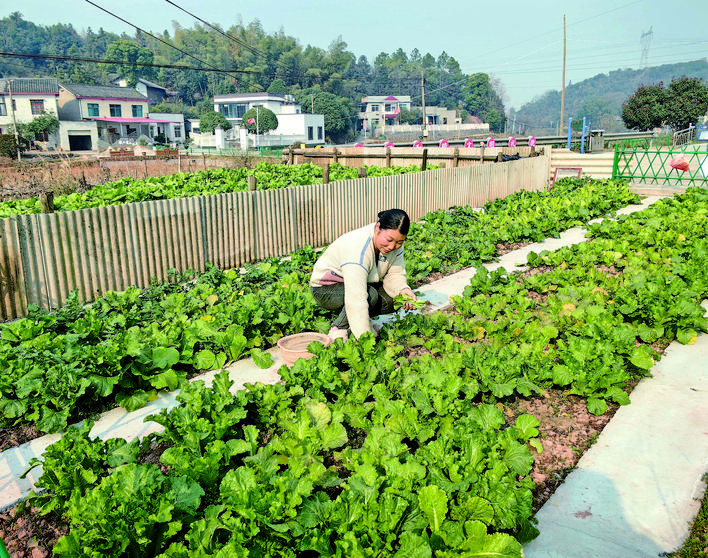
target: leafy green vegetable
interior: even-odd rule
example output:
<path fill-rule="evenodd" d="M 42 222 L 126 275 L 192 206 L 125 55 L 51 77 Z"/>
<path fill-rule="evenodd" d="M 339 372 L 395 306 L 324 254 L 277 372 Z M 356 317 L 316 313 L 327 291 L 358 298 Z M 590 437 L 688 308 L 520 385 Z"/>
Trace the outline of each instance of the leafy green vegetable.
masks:
<path fill-rule="evenodd" d="M 412 305 L 415 310 L 421 310 L 425 305 L 424 301 L 413 299 L 410 295 L 404 294 L 399 294 L 394 297 L 394 308 L 397 310 L 408 304 Z"/>

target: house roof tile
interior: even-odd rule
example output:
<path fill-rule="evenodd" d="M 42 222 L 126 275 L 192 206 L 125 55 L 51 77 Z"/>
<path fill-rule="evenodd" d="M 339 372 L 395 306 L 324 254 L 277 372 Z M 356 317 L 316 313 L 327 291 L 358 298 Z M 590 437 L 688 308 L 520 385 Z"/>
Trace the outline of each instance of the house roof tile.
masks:
<path fill-rule="evenodd" d="M 9 93 L 10 87 L 12 93 L 37 93 L 58 94 L 59 90 L 58 80 L 55 78 L 2 78 L 0 81 L 0 93 Z"/>
<path fill-rule="evenodd" d="M 82 84 L 60 83 L 61 86 L 78 98 L 102 98 L 125 99 L 132 99 L 144 101 L 149 101 L 146 96 L 134 89 L 126 87 L 104 86 L 99 86 Z"/>

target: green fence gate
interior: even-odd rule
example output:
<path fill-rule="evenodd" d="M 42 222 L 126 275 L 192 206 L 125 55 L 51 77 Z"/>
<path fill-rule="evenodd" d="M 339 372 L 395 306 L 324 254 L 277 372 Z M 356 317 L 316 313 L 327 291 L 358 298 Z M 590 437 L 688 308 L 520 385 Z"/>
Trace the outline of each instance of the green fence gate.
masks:
<path fill-rule="evenodd" d="M 708 146 L 702 145 L 691 145 L 678 147 L 644 148 L 615 146 L 613 170 L 613 178 L 623 178 L 634 184 L 651 185 L 656 185 L 669 188 L 697 186 L 708 187 Z"/>

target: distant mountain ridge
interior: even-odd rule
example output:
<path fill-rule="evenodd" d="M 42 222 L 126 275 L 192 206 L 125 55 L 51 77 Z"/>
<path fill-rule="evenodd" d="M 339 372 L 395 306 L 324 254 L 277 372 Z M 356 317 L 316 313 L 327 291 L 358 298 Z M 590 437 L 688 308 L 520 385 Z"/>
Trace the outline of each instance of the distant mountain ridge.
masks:
<path fill-rule="evenodd" d="M 602 128 L 608 131 L 620 131 L 625 129 L 620 117 L 623 103 L 642 85 L 654 85 L 662 82 L 666 85 L 674 79 L 684 76 L 701 79 L 708 84 L 708 59 L 704 58 L 696 61 L 648 67 L 640 70 L 625 69 L 602 73 L 577 83 L 567 85 L 565 93 L 565 125 L 570 117 L 576 120 L 586 117 L 593 128 Z M 557 129 L 561 103 L 561 92 L 554 90 L 546 93 L 521 107 L 515 114 L 516 120 L 523 128 L 524 133 L 551 134 Z"/>

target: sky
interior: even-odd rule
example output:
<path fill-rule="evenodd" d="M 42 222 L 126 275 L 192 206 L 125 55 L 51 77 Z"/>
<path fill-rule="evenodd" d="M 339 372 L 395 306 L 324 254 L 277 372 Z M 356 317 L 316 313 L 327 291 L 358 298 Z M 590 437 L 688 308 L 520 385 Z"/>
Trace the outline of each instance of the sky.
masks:
<path fill-rule="evenodd" d="M 372 65 L 379 52 L 393 53 L 400 47 L 408 54 L 415 48 L 436 58 L 444 51 L 456 59 L 465 74 L 484 72 L 492 75 L 503 84 L 505 106 L 517 108 L 550 90 L 562 89 L 564 18 L 566 22 L 566 83 L 574 83 L 612 70 L 642 67 L 642 35 L 652 33 L 646 56 L 648 66 L 696 60 L 708 57 L 708 0 L 595 0 L 591 2 L 566 2 L 546 0 L 507 0 L 503 3 L 450 0 L 441 4 L 418 0 L 403 2 L 320 0 L 260 0 L 245 2 L 218 0 L 171 0 L 176 4 L 202 19 L 226 29 L 237 23 L 247 24 L 258 19 L 267 34 L 282 32 L 297 39 L 302 46 L 312 45 L 326 50 L 332 42 L 340 37 L 357 57 L 364 55 Z M 135 29 L 83 0 L 28 0 L 9 9 L 0 6 L 0 18 L 18 10 L 26 20 L 42 25 L 70 22 L 79 33 L 90 28 L 134 35 Z M 172 33 L 175 23 L 189 28 L 200 22 L 164 0 L 91 0 L 134 25 L 156 34 L 166 30 Z"/>

